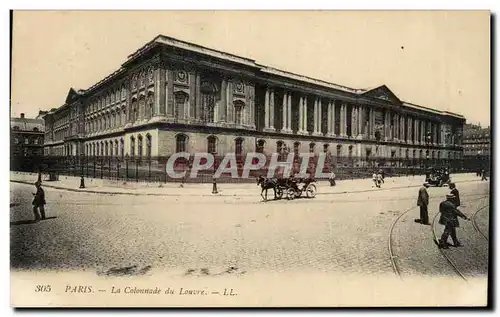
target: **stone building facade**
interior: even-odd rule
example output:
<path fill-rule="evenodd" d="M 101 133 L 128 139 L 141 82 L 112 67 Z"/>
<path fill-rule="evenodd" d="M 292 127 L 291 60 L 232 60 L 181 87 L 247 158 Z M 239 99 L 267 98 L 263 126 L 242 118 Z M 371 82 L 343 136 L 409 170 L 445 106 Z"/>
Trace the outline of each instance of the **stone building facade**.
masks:
<path fill-rule="evenodd" d="M 43 155 L 44 139 L 44 120 L 39 116 L 35 118 L 26 118 L 24 113 L 20 113 L 20 117 L 13 117 L 10 121 L 10 138 L 11 150 L 10 148 L 11 157 L 15 158 L 24 157 L 40 157 Z M 46 113 L 41 111 L 39 115 L 44 115 Z"/>
<path fill-rule="evenodd" d="M 482 127 L 479 125 L 470 124 L 466 124 L 464 127 L 463 145 L 464 155 L 466 157 L 489 157 L 491 154 L 491 131 L 490 127 Z"/>
<path fill-rule="evenodd" d="M 402 101 L 384 85 L 371 89 L 354 89 L 260 65 L 252 60 L 160 35 L 129 56 L 118 70 L 86 90 L 70 89 L 64 104 L 45 115 L 45 155 L 79 155 L 125 157 L 145 157 L 167 156 L 177 152 L 208 152 L 220 155 L 234 151 L 237 155 L 253 152 L 329 152 L 334 156 L 402 158 L 459 158 L 462 154 L 463 116 L 449 112 L 436 110 Z"/>

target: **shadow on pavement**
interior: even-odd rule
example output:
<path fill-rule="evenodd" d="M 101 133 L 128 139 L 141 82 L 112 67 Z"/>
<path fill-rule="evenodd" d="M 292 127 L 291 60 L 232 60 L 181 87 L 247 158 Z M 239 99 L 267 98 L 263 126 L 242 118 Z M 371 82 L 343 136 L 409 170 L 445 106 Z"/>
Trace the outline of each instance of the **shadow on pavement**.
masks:
<path fill-rule="evenodd" d="M 18 221 L 10 222 L 10 225 L 13 226 L 23 225 L 28 224 L 32 224 L 37 222 L 39 221 L 32 220 L 22 220 Z M 48 217 L 43 220 L 38 220 L 40 221 L 44 221 L 46 220 L 58 218 L 54 216 L 51 217 Z"/>

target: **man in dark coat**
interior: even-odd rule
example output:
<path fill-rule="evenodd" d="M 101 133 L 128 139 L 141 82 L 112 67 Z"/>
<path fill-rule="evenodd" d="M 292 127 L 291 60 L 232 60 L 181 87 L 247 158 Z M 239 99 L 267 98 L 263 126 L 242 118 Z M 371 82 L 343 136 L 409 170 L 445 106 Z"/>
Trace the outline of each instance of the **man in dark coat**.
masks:
<path fill-rule="evenodd" d="M 41 183 L 37 181 L 35 184 L 37 190 L 36 193 L 33 193 L 34 197 L 32 204 L 33 204 L 33 210 L 35 218 L 35 221 L 39 221 L 41 217 L 42 220 L 46 219 L 44 207 L 45 203 L 46 204 L 44 191 L 41 187 Z M 37 211 L 39 210 L 40 212 Z"/>
<path fill-rule="evenodd" d="M 485 170 L 483 168 L 481 171 L 481 177 L 482 175 L 481 181 L 485 180 L 486 181 L 487 181 L 486 174 Z"/>
<path fill-rule="evenodd" d="M 420 219 L 415 219 L 415 222 L 418 222 L 425 225 L 429 225 L 428 212 L 429 196 L 427 190 L 428 186 L 429 188 L 429 183 L 424 183 L 422 187 L 419 190 L 418 198 L 417 200 L 417 204 L 420 208 Z"/>
<path fill-rule="evenodd" d="M 448 245 L 447 241 L 449 236 L 451 235 L 455 248 L 456 247 L 462 246 L 456 235 L 456 228 L 459 227 L 459 223 L 457 215 L 466 220 L 470 220 L 469 218 L 456 208 L 455 203 L 456 196 L 452 195 L 446 195 L 446 200 L 440 203 L 439 212 L 441 213 L 439 221 L 440 224 L 445 226 L 444 231 L 439 242 L 439 247 L 442 248 L 447 249 Z"/>
<path fill-rule="evenodd" d="M 461 203 L 460 202 L 460 197 L 458 189 L 456 187 L 455 183 L 451 183 L 450 182 L 449 187 L 451 190 L 450 194 L 455 196 L 455 203 L 456 207 L 459 207 Z"/>

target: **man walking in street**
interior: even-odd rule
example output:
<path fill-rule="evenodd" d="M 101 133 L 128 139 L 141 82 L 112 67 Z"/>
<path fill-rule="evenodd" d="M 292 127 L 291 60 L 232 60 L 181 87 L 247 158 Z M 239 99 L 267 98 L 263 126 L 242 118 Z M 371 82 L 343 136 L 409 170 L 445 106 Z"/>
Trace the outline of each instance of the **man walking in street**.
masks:
<path fill-rule="evenodd" d="M 449 248 L 447 241 L 449 236 L 451 235 L 453 242 L 453 246 L 458 247 L 462 246 L 456 235 L 456 228 L 459 227 L 459 223 L 457 215 L 466 220 L 470 220 L 469 218 L 456 208 L 455 203 L 456 196 L 452 195 L 446 195 L 446 200 L 440 203 L 439 210 L 441 214 L 439 221 L 440 224 L 445 226 L 443 233 L 439 242 L 439 248 L 443 248 L 445 249 Z"/>
<path fill-rule="evenodd" d="M 486 174 L 485 170 L 483 168 L 481 171 L 482 178 L 481 181 L 485 180 L 486 181 L 487 181 Z"/>
<path fill-rule="evenodd" d="M 41 187 L 41 183 L 37 181 L 35 184 L 37 190 L 36 193 L 33 193 L 34 197 L 32 204 L 33 204 L 33 210 L 35 218 L 35 222 L 41 219 L 43 220 L 46 219 L 44 207 L 45 203 L 46 204 L 44 191 Z"/>
<path fill-rule="evenodd" d="M 451 183 L 450 182 L 449 187 L 451 190 L 450 194 L 455 196 L 455 206 L 458 207 L 459 207 L 461 203 L 460 202 L 460 197 L 458 189 L 456 187 L 455 183 Z"/>
<path fill-rule="evenodd" d="M 335 180 L 336 176 L 334 172 L 332 171 L 330 174 L 329 178 L 330 186 L 336 186 L 336 184 Z"/>
<path fill-rule="evenodd" d="M 429 188 L 429 183 L 424 183 L 422 187 L 419 190 L 418 198 L 417 200 L 417 204 L 420 208 L 420 219 L 415 219 L 415 222 L 420 223 L 424 225 L 429 225 L 428 212 L 429 196 L 427 190 L 428 186 Z"/>

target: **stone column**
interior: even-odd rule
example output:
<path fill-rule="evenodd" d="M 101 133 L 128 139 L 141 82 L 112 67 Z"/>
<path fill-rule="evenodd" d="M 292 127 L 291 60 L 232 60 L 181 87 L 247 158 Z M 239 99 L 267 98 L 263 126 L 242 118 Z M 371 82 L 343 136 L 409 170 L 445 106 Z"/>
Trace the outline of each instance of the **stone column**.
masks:
<path fill-rule="evenodd" d="M 226 122 L 235 124 L 234 112 L 233 95 L 233 83 L 232 79 L 227 81 L 226 98 Z"/>
<path fill-rule="evenodd" d="M 287 95 L 287 132 L 292 133 L 291 123 L 292 121 L 292 96 L 290 92 Z"/>
<path fill-rule="evenodd" d="M 435 123 L 433 123 L 433 144 L 437 145 L 438 143 L 438 125 Z"/>
<path fill-rule="evenodd" d="M 193 71 L 188 72 L 189 86 L 189 102 L 187 115 L 186 117 L 188 120 L 192 120 L 196 118 L 196 78 L 197 76 L 193 69 Z"/>
<path fill-rule="evenodd" d="M 166 93 L 167 97 L 167 117 L 173 118 L 174 116 L 174 97 L 173 93 L 174 89 L 173 80 L 173 72 L 171 69 L 167 69 L 167 89 Z"/>
<path fill-rule="evenodd" d="M 314 101 L 313 110 L 313 135 L 317 135 L 318 133 L 318 97 L 315 97 Z"/>
<path fill-rule="evenodd" d="M 274 100 L 275 102 L 274 95 L 274 89 L 271 88 L 270 90 L 269 97 L 269 126 L 270 130 L 274 131 L 275 130 L 274 123 L 275 117 L 275 113 Z"/>
<path fill-rule="evenodd" d="M 248 90 L 249 88 L 250 104 L 250 111 L 249 120 L 250 120 L 249 124 L 251 127 L 255 127 L 256 126 L 255 117 L 255 88 L 253 85 L 249 85 Z"/>
<path fill-rule="evenodd" d="M 388 141 L 389 137 L 390 125 L 389 111 L 387 109 L 384 114 L 384 122 L 385 126 L 384 133 L 384 140 L 387 141 Z"/>
<path fill-rule="evenodd" d="M 283 93 L 282 104 L 282 125 L 281 132 L 283 132 L 287 131 L 287 125 L 288 113 L 287 115 L 288 107 L 288 92 L 284 91 Z"/>
<path fill-rule="evenodd" d="M 370 139 L 372 139 L 374 135 L 374 127 L 373 125 L 374 121 L 374 117 L 373 108 L 370 107 L 369 112 L 369 120 L 368 137 Z"/>
<path fill-rule="evenodd" d="M 196 75 L 195 82 L 196 80 L 195 87 L 196 109 L 195 114 L 196 119 L 201 121 L 204 119 L 203 116 L 201 94 L 201 78 L 200 73 L 197 73 Z"/>
<path fill-rule="evenodd" d="M 362 138 L 362 136 L 365 131 L 363 131 L 364 127 L 364 106 L 362 105 L 358 105 L 358 138 Z"/>
<path fill-rule="evenodd" d="M 165 106 L 166 102 L 166 74 L 164 69 L 159 65 L 156 70 L 155 91 L 154 89 L 155 97 L 155 105 L 154 116 L 165 116 L 166 112 Z M 121 98 L 121 90 L 120 92 L 120 100 Z M 121 116 L 121 110 L 120 113 Z"/>
<path fill-rule="evenodd" d="M 357 130 L 357 107 L 354 105 L 352 105 L 351 110 L 351 137 L 355 137 L 358 135 Z"/>
<path fill-rule="evenodd" d="M 346 114 L 345 104 L 342 103 L 340 109 L 340 129 L 341 137 L 346 137 L 346 118 L 345 114 Z"/>
<path fill-rule="evenodd" d="M 336 114 L 335 110 L 336 110 L 335 102 L 333 101 L 331 101 L 331 130 L 332 136 L 336 136 L 335 128 Z"/>
<path fill-rule="evenodd" d="M 304 98 L 305 97 L 301 96 L 299 98 L 299 115 L 298 130 L 298 134 L 305 134 L 304 127 Z"/>
<path fill-rule="evenodd" d="M 331 101 L 328 101 L 327 116 L 327 136 L 332 136 L 332 105 Z"/>
<path fill-rule="evenodd" d="M 218 115 L 219 113 L 219 122 L 224 123 L 227 121 L 227 82 L 226 78 L 223 78 L 221 84 L 220 101 Z"/>
<path fill-rule="evenodd" d="M 265 109 L 264 113 L 265 117 L 264 124 L 264 130 L 268 130 L 270 127 L 270 101 L 269 103 L 270 95 L 269 90 L 270 89 L 266 88 L 265 97 Z"/>
<path fill-rule="evenodd" d="M 308 99 L 309 98 L 305 97 L 303 99 L 303 124 L 303 130 L 305 134 L 309 134 L 307 122 L 308 118 L 307 114 L 308 110 Z"/>

